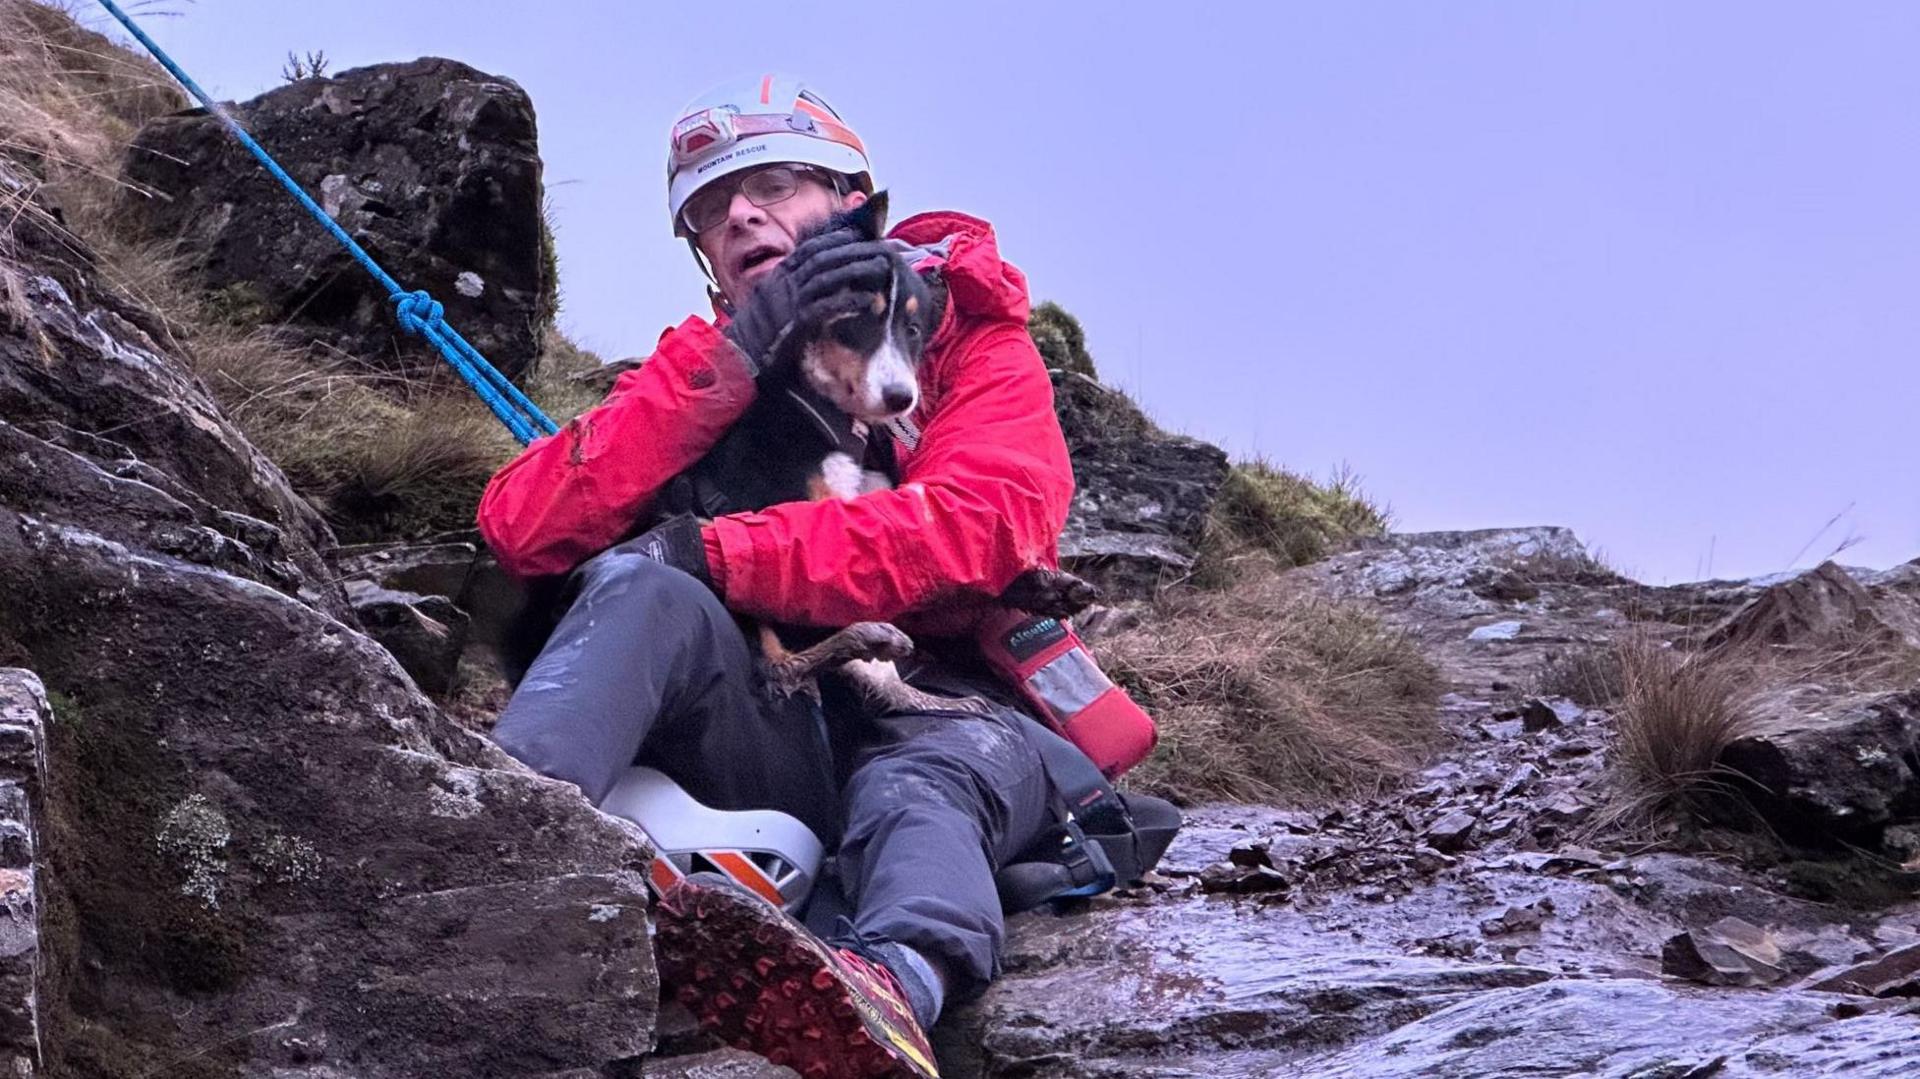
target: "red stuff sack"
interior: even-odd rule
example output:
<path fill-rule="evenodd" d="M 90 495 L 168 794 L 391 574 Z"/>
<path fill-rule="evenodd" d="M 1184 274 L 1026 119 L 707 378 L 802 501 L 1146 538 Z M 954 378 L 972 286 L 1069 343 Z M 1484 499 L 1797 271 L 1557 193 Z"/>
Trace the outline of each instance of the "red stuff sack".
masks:
<path fill-rule="evenodd" d="M 1029 702 L 1034 715 L 1081 749 L 1110 781 L 1144 759 L 1158 741 L 1153 719 L 1102 672 L 1097 662 L 1067 621 L 1009 610 L 987 620 L 977 641 L 988 663 Z"/>

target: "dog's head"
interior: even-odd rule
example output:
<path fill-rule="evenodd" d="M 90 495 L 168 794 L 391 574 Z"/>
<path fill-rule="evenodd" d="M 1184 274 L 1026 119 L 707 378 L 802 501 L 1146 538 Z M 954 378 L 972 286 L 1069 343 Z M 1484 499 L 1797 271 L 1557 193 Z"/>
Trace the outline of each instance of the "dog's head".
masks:
<path fill-rule="evenodd" d="M 812 388 L 852 418 L 878 424 L 908 415 L 919 405 L 917 367 L 932 329 L 933 304 L 927 288 L 899 256 L 889 256 L 885 282 L 866 282 L 823 300 L 806 330 L 800 367 Z M 854 227 L 865 239 L 876 240 L 882 236 L 887 208 L 886 192 L 878 192 L 855 209 L 834 216 L 826 228 Z"/>

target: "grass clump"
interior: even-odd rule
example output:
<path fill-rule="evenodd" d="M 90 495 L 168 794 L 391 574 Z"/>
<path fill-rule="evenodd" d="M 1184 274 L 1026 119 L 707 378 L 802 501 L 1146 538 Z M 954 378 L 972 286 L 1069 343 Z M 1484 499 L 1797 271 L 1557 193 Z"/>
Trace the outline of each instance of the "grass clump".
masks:
<path fill-rule="evenodd" d="M 1045 301 L 1033 308 L 1028 324 L 1029 332 L 1047 367 L 1079 374 L 1098 382 L 1098 375 L 1093 359 L 1087 349 L 1084 330 L 1077 318 L 1053 301 Z"/>
<path fill-rule="evenodd" d="M 1161 742 L 1154 755 L 1128 775 L 1128 785 L 1187 803 L 1211 799 L 1275 802 L 1370 791 L 1417 767 L 1444 739 L 1435 707 L 1440 691 L 1440 677 L 1413 642 L 1357 608 L 1312 597 L 1293 588 L 1271 564 L 1229 592 L 1166 592 L 1141 624 L 1102 643 L 1104 666 L 1160 724 Z"/>
<path fill-rule="evenodd" d="M 428 386 L 371 373 L 343 358 L 321 363 L 306 349 L 278 345 L 270 333 L 203 321 L 192 353 L 195 364 L 241 429 L 325 515 L 343 543 L 419 538 L 472 527 L 479 498 L 488 479 L 520 450 L 519 445 L 483 404 L 463 389 Z M 575 376 L 600 364 L 599 358 L 552 330 L 527 388 L 530 396 L 559 424 L 598 402 L 601 393 Z"/>
<path fill-rule="evenodd" d="M 1608 815 L 1615 819 L 1647 819 L 1675 813 L 1704 816 L 1711 805 L 1735 794 L 1737 776 L 1719 763 L 1722 753 L 1736 740 L 1756 729 L 1759 679 L 1753 664 L 1733 653 L 1686 653 L 1649 639 L 1634 636 L 1617 644 L 1619 687 L 1615 718 L 1615 741 L 1609 764 L 1619 803 Z"/>
<path fill-rule="evenodd" d="M 1566 698 L 1586 708 L 1612 708 L 1623 696 L 1623 672 L 1618 649 L 1612 646 L 1583 646 L 1550 655 L 1535 679 L 1533 689 L 1537 696 Z"/>
<path fill-rule="evenodd" d="M 1352 472 L 1339 470 L 1324 484 L 1259 458 L 1234 464 L 1221 488 L 1211 514 L 1196 569 L 1196 583 L 1208 588 L 1236 584 L 1248 571 L 1248 561 L 1271 560 L 1285 568 L 1315 562 L 1355 539 L 1385 534 L 1391 514 L 1365 496 Z"/>

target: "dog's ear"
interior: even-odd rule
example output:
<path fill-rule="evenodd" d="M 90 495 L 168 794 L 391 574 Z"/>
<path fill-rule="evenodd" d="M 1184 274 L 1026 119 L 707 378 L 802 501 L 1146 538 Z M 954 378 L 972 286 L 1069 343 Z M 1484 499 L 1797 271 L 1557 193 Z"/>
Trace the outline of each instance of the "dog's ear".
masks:
<path fill-rule="evenodd" d="M 887 192 L 883 190 L 873 194 L 859 206 L 845 213 L 845 222 L 859 231 L 866 240 L 878 240 L 884 235 L 888 205 Z"/>

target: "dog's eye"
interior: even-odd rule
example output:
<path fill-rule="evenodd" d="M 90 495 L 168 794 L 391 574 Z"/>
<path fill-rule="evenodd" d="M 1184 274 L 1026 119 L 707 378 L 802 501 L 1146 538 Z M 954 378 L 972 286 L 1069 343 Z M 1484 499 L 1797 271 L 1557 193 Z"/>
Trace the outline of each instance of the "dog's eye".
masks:
<path fill-rule="evenodd" d="M 906 328 L 907 335 L 910 339 L 917 340 L 922 336 L 923 331 L 921 325 L 916 321 L 909 321 Z"/>

